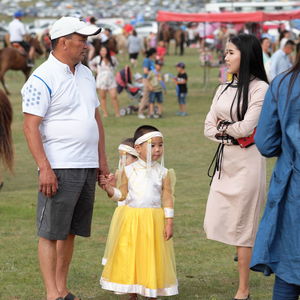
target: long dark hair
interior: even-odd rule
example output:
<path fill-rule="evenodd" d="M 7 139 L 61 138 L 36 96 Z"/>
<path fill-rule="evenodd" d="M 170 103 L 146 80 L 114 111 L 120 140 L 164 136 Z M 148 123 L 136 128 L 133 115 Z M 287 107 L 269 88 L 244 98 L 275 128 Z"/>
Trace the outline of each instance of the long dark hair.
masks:
<path fill-rule="evenodd" d="M 0 162 L 2 162 L 4 166 L 5 167 L 9 169 L 11 172 L 13 169 L 13 157 L 14 159 L 12 141 L 11 125 L 13 117 L 13 112 L 11 104 L 5 93 L 1 90 L 0 91 Z"/>
<path fill-rule="evenodd" d="M 105 48 L 107 51 L 106 57 L 111 65 L 112 66 L 114 67 L 115 65 L 115 63 L 114 63 L 110 54 L 110 52 L 109 48 L 103 45 L 100 47 L 99 54 L 100 58 L 100 62 L 99 64 L 101 65 L 103 59 L 100 53 L 102 48 Z"/>
<path fill-rule="evenodd" d="M 268 83 L 268 81 L 263 62 L 263 57 L 261 45 L 258 39 L 254 35 L 248 34 L 240 34 L 230 38 L 229 42 L 233 43 L 241 53 L 241 57 L 238 78 L 237 78 L 237 74 L 233 74 L 232 81 L 227 85 L 226 89 L 237 79 L 237 117 L 238 121 L 243 120 L 245 115 L 248 108 L 248 99 L 249 85 L 251 80 L 257 78 Z"/>

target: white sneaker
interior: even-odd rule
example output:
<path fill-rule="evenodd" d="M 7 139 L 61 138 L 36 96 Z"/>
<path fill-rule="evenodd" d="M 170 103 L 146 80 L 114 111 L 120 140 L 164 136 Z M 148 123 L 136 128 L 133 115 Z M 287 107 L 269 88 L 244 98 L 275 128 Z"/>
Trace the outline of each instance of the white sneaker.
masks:
<path fill-rule="evenodd" d="M 138 114 L 138 118 L 141 119 L 145 119 L 146 118 L 144 114 Z"/>

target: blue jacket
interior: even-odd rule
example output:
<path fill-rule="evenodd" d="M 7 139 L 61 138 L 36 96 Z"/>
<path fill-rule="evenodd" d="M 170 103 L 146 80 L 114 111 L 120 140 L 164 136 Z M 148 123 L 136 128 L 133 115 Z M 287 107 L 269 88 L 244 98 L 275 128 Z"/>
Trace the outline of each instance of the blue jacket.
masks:
<path fill-rule="evenodd" d="M 280 278 L 289 283 L 300 285 L 300 75 L 296 78 L 293 88 L 288 98 L 288 89 L 291 73 L 283 79 L 285 74 L 280 74 L 272 82 L 266 94 L 255 138 L 256 145 L 263 156 L 270 157 L 278 156 L 278 158 L 271 179 L 266 207 L 256 238 L 251 264 L 251 270 L 260 271 L 268 275 L 273 272 Z M 278 84 L 283 80 L 280 86 Z"/>

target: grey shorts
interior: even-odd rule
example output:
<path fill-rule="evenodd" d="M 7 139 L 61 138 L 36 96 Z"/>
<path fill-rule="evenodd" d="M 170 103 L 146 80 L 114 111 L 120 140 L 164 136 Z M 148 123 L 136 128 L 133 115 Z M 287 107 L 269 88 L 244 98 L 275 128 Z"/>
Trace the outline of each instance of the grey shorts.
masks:
<path fill-rule="evenodd" d="M 58 192 L 51 198 L 47 197 L 40 192 L 38 193 L 37 216 L 37 226 L 38 236 L 51 240 L 65 240 L 69 234 L 79 235 L 86 237 L 90 236 L 92 215 L 95 195 L 95 191 L 96 177 L 97 173 L 96 169 L 53 169 L 58 179 Z"/>

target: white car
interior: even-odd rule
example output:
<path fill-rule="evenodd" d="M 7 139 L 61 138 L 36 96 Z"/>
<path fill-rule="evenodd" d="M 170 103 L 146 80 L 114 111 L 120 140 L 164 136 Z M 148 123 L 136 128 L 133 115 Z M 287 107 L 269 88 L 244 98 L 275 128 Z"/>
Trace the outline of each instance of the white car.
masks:
<path fill-rule="evenodd" d="M 105 23 L 100 21 L 100 22 L 95 23 L 98 24 L 96 25 L 104 29 L 107 28 L 109 28 L 111 31 L 113 35 L 118 35 L 123 33 L 123 29 L 119 26 L 113 23 Z"/>
<path fill-rule="evenodd" d="M 146 37 L 152 32 L 157 34 L 158 30 L 158 27 L 157 22 L 146 22 L 148 21 L 141 23 L 135 25 L 135 29 L 138 35 L 138 36 L 143 38 Z"/>

